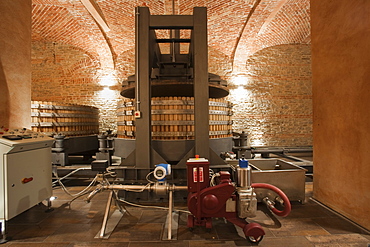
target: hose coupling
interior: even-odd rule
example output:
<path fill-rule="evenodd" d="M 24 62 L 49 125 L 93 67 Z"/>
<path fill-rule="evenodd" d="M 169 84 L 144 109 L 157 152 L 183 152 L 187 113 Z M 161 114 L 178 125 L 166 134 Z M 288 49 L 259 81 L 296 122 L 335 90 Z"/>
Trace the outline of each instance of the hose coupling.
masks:
<path fill-rule="evenodd" d="M 267 197 L 263 198 L 262 201 L 266 204 L 268 208 L 272 210 L 273 209 L 275 208 L 275 202 L 274 202 Z"/>

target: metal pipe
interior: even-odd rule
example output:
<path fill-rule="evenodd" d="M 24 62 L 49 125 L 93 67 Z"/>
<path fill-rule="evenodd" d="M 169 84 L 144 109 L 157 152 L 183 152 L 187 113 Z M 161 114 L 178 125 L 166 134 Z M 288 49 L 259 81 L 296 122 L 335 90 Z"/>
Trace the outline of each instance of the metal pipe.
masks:
<path fill-rule="evenodd" d="M 168 240 L 171 240 L 172 236 L 172 219 L 173 203 L 173 191 L 171 190 L 169 190 L 169 201 L 168 218 Z"/>
<path fill-rule="evenodd" d="M 103 189 L 114 190 L 140 190 L 144 189 L 146 190 L 150 190 L 152 189 L 151 187 L 153 186 L 147 186 L 145 189 L 145 185 L 103 185 Z"/>
<path fill-rule="evenodd" d="M 254 153 L 261 153 L 259 154 L 266 153 L 283 153 L 284 151 L 284 149 L 277 149 L 279 148 L 273 149 L 273 148 L 271 149 L 252 149 L 251 152 Z"/>
<path fill-rule="evenodd" d="M 80 167 L 82 168 L 78 168 L 69 173 L 61 178 L 57 178 L 57 181 L 54 181 L 52 184 L 54 185 L 54 184 L 58 183 L 58 181 L 61 181 L 77 172 L 81 170 L 91 170 L 91 167 Z M 57 174 L 58 173 L 54 174 L 57 175 Z"/>
<path fill-rule="evenodd" d="M 284 152 L 290 153 L 294 153 L 309 152 L 313 152 L 313 149 L 307 149 L 301 148 L 303 149 L 296 148 L 298 149 L 293 149 L 287 148 L 289 149 L 284 149 Z"/>
<path fill-rule="evenodd" d="M 150 186 L 144 185 L 118 185 L 114 184 L 116 185 L 103 185 L 102 187 L 103 189 L 116 190 L 148 190 L 152 191 L 156 190 L 153 188 L 155 188 L 154 184 L 150 184 Z M 169 191 L 175 191 L 186 190 L 188 189 L 187 186 L 182 186 L 170 185 L 172 186 L 162 185 L 167 187 L 166 190 Z"/>
<path fill-rule="evenodd" d="M 304 159 L 289 155 L 283 154 L 276 154 L 282 157 L 290 159 L 295 161 L 302 162 L 313 162 L 305 159 Z"/>
<path fill-rule="evenodd" d="M 104 236 L 107 223 L 110 209 L 111 204 L 113 196 L 113 190 L 111 190 L 109 195 L 105 211 L 103 222 L 100 233 L 100 238 L 103 238 Z"/>
<path fill-rule="evenodd" d="M 85 200 L 88 204 L 94 196 L 98 193 L 101 192 L 102 188 L 102 187 L 98 185 L 96 189 L 89 194 Z"/>
<path fill-rule="evenodd" d="M 263 170 L 254 165 L 250 163 L 249 162 L 249 166 L 255 169 L 256 170 L 261 171 Z"/>
<path fill-rule="evenodd" d="M 307 148 L 260 148 L 262 149 L 254 148 L 252 146 L 251 152 L 254 153 L 286 153 L 284 152 L 291 153 L 300 153 L 309 152 L 313 152 L 313 149 Z"/>
<path fill-rule="evenodd" d="M 95 195 L 103 190 L 121 190 L 141 192 L 145 190 L 153 191 L 157 193 L 158 192 L 166 191 L 167 192 L 185 190 L 189 189 L 188 188 L 187 186 L 165 185 L 150 184 L 144 185 L 120 185 L 114 184 L 116 185 L 98 185 L 98 187 L 87 196 L 86 201 L 86 202 L 90 202 L 91 200 Z"/>

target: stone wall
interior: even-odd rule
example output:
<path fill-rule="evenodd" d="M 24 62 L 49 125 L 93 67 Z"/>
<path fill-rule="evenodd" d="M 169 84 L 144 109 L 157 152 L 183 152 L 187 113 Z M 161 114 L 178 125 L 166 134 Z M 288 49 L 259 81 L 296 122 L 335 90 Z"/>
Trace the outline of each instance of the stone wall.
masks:
<path fill-rule="evenodd" d="M 233 79 L 234 86 L 229 95 L 229 100 L 234 103 L 233 130 L 237 132 L 243 131 L 249 134 L 250 144 L 254 146 L 312 146 L 312 91 L 310 49 L 310 45 L 280 45 L 263 49 L 256 53 L 247 60 L 246 67 L 246 74 Z"/>

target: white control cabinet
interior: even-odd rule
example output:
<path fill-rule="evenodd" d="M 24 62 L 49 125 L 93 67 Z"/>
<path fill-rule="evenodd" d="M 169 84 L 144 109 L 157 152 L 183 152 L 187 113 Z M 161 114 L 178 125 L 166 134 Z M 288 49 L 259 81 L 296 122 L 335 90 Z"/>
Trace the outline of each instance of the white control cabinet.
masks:
<path fill-rule="evenodd" d="M 5 221 L 10 219 L 52 196 L 52 180 L 51 147 L 54 139 L 43 134 L 24 129 L 14 129 L 0 128 L 0 213 L 1 233 L 3 237 L 3 241 L 5 241 Z"/>

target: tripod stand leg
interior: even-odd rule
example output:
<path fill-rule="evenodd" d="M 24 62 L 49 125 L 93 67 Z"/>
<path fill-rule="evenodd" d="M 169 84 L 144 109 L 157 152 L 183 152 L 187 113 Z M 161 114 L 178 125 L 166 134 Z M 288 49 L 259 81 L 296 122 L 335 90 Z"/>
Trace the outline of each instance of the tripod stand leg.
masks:
<path fill-rule="evenodd" d="M 112 203 L 113 197 L 113 191 L 110 191 L 106 207 L 103 221 L 102 226 L 100 233 L 100 238 L 104 238 L 106 228 L 109 215 L 110 209 Z"/>

